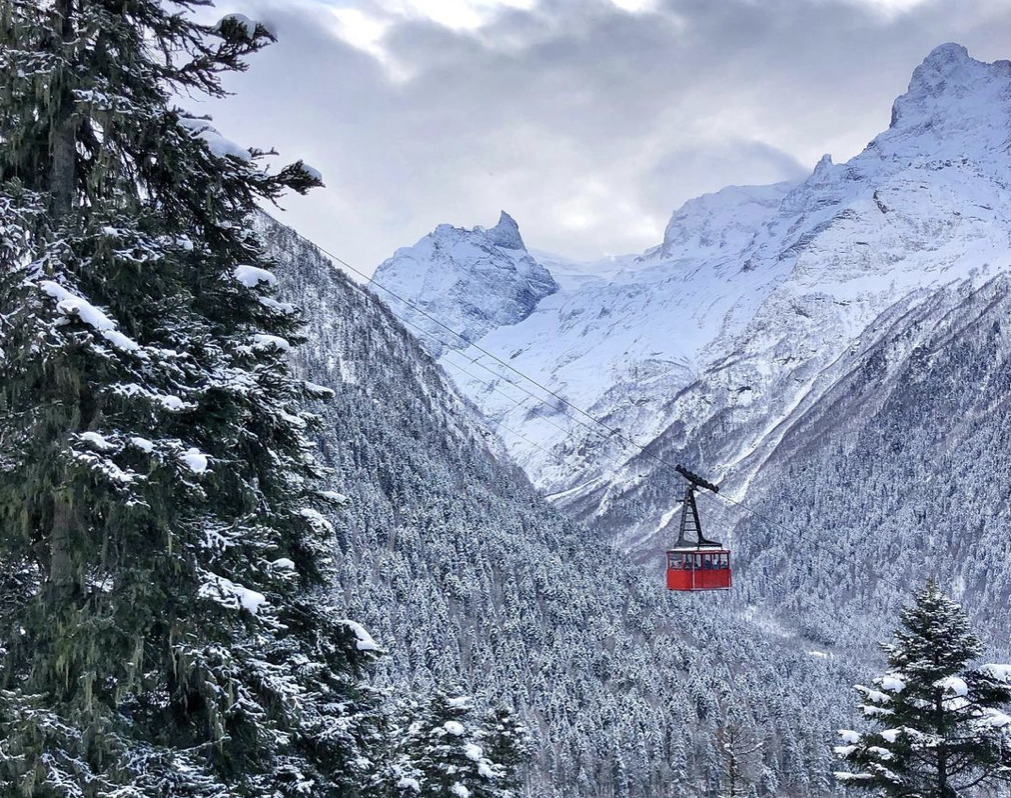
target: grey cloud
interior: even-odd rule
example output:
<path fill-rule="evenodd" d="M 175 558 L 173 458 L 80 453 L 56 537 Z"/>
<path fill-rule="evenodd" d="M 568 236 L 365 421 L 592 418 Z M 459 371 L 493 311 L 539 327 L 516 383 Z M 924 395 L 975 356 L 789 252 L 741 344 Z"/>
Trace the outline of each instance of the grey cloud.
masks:
<path fill-rule="evenodd" d="M 505 11 L 477 32 L 461 33 L 417 20 L 396 22 L 384 41 L 391 58 L 412 77 L 399 83 L 372 57 L 337 39 L 325 23 L 325 11 L 280 0 L 246 0 L 241 9 L 270 20 L 281 40 L 231 84 L 237 95 L 212 109 L 224 130 L 238 140 L 274 146 L 288 157 L 304 157 L 326 174 L 328 188 L 307 198 L 290 198 L 283 219 L 368 271 L 399 246 L 411 243 L 439 223 L 492 224 L 503 207 L 516 218 L 529 245 L 581 257 L 641 250 L 658 242 L 670 212 L 688 198 L 730 183 L 749 184 L 796 178 L 826 151 L 841 161 L 887 126 L 892 98 L 903 91 L 913 68 L 937 43 L 960 40 L 976 58 L 1006 58 L 1011 27 L 1011 4 L 974 0 L 929 3 L 889 19 L 853 2 L 818 0 L 668 0 L 654 13 L 629 15 L 605 0 L 542 0 L 531 11 Z"/>
<path fill-rule="evenodd" d="M 726 140 L 689 145 L 666 154 L 644 173 L 643 186 L 644 198 L 653 206 L 666 207 L 672 197 L 685 196 L 695 185 L 710 184 L 719 187 L 736 183 L 765 184 L 786 180 L 799 180 L 809 174 L 810 169 L 788 153 L 760 141 L 741 139 Z M 743 181 L 738 178 L 747 174 L 748 179 Z"/>

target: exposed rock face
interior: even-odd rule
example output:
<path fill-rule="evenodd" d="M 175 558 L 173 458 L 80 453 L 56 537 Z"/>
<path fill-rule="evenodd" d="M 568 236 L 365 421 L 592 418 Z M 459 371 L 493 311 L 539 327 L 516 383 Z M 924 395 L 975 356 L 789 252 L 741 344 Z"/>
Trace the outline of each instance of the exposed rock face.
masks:
<path fill-rule="evenodd" d="M 451 328 L 459 335 L 451 333 L 377 288 L 377 293 L 405 320 L 416 325 L 415 332 L 425 337 L 426 345 L 433 353 L 462 348 L 499 326 L 516 324 L 529 316 L 538 302 L 559 289 L 553 277 L 528 254 L 515 221 L 503 211 L 498 223 L 490 229 L 478 227 L 470 230 L 442 224 L 414 246 L 400 249 L 377 269 L 374 277 L 379 284 L 387 286 Z"/>

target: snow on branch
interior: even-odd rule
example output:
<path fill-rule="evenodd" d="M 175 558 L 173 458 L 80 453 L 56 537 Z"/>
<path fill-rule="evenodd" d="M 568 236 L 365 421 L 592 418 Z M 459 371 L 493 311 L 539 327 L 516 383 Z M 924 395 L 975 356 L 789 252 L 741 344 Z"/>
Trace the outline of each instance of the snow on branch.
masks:
<path fill-rule="evenodd" d="M 861 692 L 867 700 L 875 704 L 885 704 L 891 702 L 891 697 L 885 693 L 862 685 L 855 685 L 855 689 Z"/>
<path fill-rule="evenodd" d="M 194 474 L 204 474 L 208 469 L 209 461 L 209 457 L 196 448 L 191 448 L 179 455 L 182 463 L 186 465 Z"/>
<path fill-rule="evenodd" d="M 835 778 L 841 782 L 864 780 L 874 779 L 872 775 L 868 773 L 860 773 L 838 772 L 838 771 L 834 773 Z"/>
<path fill-rule="evenodd" d="M 359 651 L 379 651 L 380 647 L 375 641 L 367 630 L 360 623 L 347 619 L 339 621 L 339 622 L 351 629 L 355 635 L 357 640 L 356 646 Z"/>
<path fill-rule="evenodd" d="M 1011 724 L 1011 716 L 999 710 L 991 708 L 985 708 L 979 721 L 982 725 L 997 728 L 1003 728 Z"/>
<path fill-rule="evenodd" d="M 185 401 L 176 395 L 156 393 L 145 388 L 135 383 L 120 383 L 112 386 L 110 390 L 113 394 L 124 397 L 140 397 L 154 404 L 160 405 L 165 410 L 171 412 L 180 412 L 195 409 L 197 405 Z"/>
<path fill-rule="evenodd" d="M 76 317 L 100 334 L 107 341 L 121 351 L 134 353 L 143 358 L 147 357 L 138 343 L 117 330 L 117 324 L 104 313 L 82 297 L 77 296 L 56 282 L 47 280 L 40 283 L 41 290 L 57 302 L 57 310 L 66 317 Z"/>
<path fill-rule="evenodd" d="M 109 459 L 98 455 L 92 452 L 81 452 L 73 451 L 72 455 L 74 460 L 88 468 L 92 472 L 105 478 L 121 487 L 143 480 L 143 476 L 132 471 L 122 469 L 116 463 Z"/>
<path fill-rule="evenodd" d="M 262 24 L 241 13 L 231 13 L 221 18 L 214 27 L 214 31 L 228 39 L 232 31 L 242 33 L 248 41 L 256 38 L 257 31 L 261 28 L 266 29 Z"/>
<path fill-rule="evenodd" d="M 321 498 L 338 505 L 345 505 L 349 502 L 349 498 L 345 495 L 333 490 L 321 490 L 316 492 Z"/>
<path fill-rule="evenodd" d="M 291 349 L 291 344 L 285 339 L 281 337 L 267 334 L 255 334 L 253 337 L 253 348 L 262 351 L 270 350 L 287 351 Z"/>
<path fill-rule="evenodd" d="M 271 286 L 277 285 L 277 280 L 276 275 L 267 270 L 249 265 L 240 265 L 235 268 L 233 274 L 236 280 L 246 287 L 252 289 L 257 287 L 262 283 Z"/>
<path fill-rule="evenodd" d="M 204 581 L 199 590 L 199 595 L 203 598 L 208 598 L 229 609 L 243 609 L 256 616 L 260 609 L 267 601 L 264 595 L 211 572 L 204 572 Z"/>
<path fill-rule="evenodd" d="M 979 673 L 994 680 L 1004 682 L 1011 682 L 1011 665 L 1007 664 L 988 663 L 983 665 L 978 668 Z"/>
<path fill-rule="evenodd" d="M 314 509 L 309 507 L 305 507 L 298 510 L 298 514 L 305 519 L 316 533 L 328 536 L 334 534 L 334 529 L 332 525 L 321 513 Z"/>
<path fill-rule="evenodd" d="M 876 678 L 874 681 L 882 690 L 893 693 L 897 693 L 903 691 L 906 686 L 906 681 L 897 674 L 889 673 L 882 677 Z"/>
<path fill-rule="evenodd" d="M 303 381 L 303 389 L 308 397 L 318 399 L 327 399 L 332 398 L 336 395 L 334 390 L 309 381 Z"/>
<path fill-rule="evenodd" d="M 104 452 L 117 451 L 120 447 L 101 434 L 93 431 L 81 433 L 77 436 L 80 441 L 87 443 L 96 450 Z"/>
<path fill-rule="evenodd" d="M 189 131 L 191 137 L 203 141 L 212 155 L 220 159 L 231 157 L 235 158 L 246 163 L 253 163 L 253 156 L 251 151 L 226 138 L 215 128 L 210 124 L 209 120 L 181 117 L 178 121 L 179 125 Z"/>
<path fill-rule="evenodd" d="M 296 313 L 297 309 L 293 304 L 284 302 L 279 302 L 269 297 L 262 296 L 258 298 L 261 305 L 284 315 L 292 315 Z"/>
<path fill-rule="evenodd" d="M 957 676 L 949 676 L 934 682 L 934 686 L 961 697 L 967 696 L 969 691 L 967 683 L 961 678 Z"/>
<path fill-rule="evenodd" d="M 323 183 L 323 174 L 317 169 L 301 161 L 298 164 L 298 168 L 305 174 L 312 179 L 321 183 Z"/>

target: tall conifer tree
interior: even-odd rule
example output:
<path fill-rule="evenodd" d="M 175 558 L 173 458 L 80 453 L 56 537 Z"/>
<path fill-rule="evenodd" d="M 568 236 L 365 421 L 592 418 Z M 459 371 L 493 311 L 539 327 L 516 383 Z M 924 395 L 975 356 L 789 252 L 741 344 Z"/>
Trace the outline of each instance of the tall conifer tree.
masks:
<path fill-rule="evenodd" d="M 374 647 L 366 632 L 333 616 L 324 595 L 332 530 L 319 511 L 328 502 L 297 405 L 311 389 L 289 375 L 284 353 L 298 339 L 299 313 L 273 298 L 274 277 L 247 220 L 257 201 L 320 185 L 319 175 L 301 162 L 270 172 L 261 151 L 242 149 L 174 105 L 174 96 L 224 94 L 220 79 L 273 39 L 267 29 L 238 15 L 210 27 L 193 20 L 206 0 L 0 0 L 0 484 L 0 794 L 99 797 L 349 795 L 366 779 L 370 697 L 356 685 L 358 672 Z"/>

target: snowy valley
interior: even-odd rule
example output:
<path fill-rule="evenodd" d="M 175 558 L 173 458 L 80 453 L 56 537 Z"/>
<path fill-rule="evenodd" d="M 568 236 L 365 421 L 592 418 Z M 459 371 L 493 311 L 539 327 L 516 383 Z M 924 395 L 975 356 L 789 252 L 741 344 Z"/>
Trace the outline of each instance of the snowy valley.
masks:
<path fill-rule="evenodd" d="M 801 182 L 728 189 L 687 202 L 670 220 L 662 243 L 642 254 L 581 266 L 557 257 L 538 256 L 559 285 L 521 319 L 504 325 L 489 319 L 483 336 L 455 323 L 461 294 L 477 305 L 489 303 L 488 277 L 468 257 L 472 240 L 488 235 L 481 229 L 438 230 L 445 258 L 425 261 L 429 240 L 398 252 L 376 270 L 376 283 L 443 321 L 465 337 L 421 335 L 462 390 L 482 411 L 541 492 L 603 539 L 658 568 L 656 553 L 674 541 L 681 488 L 669 465 L 684 461 L 721 482 L 729 499 L 748 503 L 761 517 L 713 497 L 705 499 L 711 526 L 739 550 L 741 605 L 787 606 L 798 615 L 785 622 L 831 642 L 849 635 L 832 621 L 843 604 L 874 622 L 879 607 L 902 601 L 896 586 L 945 562 L 952 589 L 989 621 L 1007 621 L 993 600 L 1011 595 L 999 529 L 1009 520 L 1005 501 L 985 504 L 955 497 L 1006 495 L 1011 487 L 1002 420 L 1008 381 L 1006 315 L 1009 281 L 1011 63 L 975 61 L 961 45 L 945 44 L 928 54 L 893 107 L 891 125 L 852 160 L 837 165 L 826 155 Z M 428 332 L 427 318 L 375 288 L 400 317 Z M 427 276 L 436 270 L 455 291 L 425 291 Z"/>
<path fill-rule="evenodd" d="M 340 539 L 339 575 L 341 611 L 362 621 L 387 653 L 379 662 L 378 683 L 400 695 L 424 694 L 438 685 L 457 685 L 489 706 L 503 703 L 517 710 L 531 729 L 535 762 L 527 777 L 527 789 L 538 795 L 652 795 L 672 789 L 676 797 L 720 789 L 720 742 L 731 721 L 742 734 L 769 734 L 763 753 L 748 764 L 755 790 L 817 796 L 833 789 L 828 775 L 833 763 L 827 732 L 846 718 L 837 701 L 863 651 L 843 645 L 830 655 L 793 640 L 773 623 L 756 635 L 753 621 L 740 617 L 727 599 L 688 606 L 665 593 L 661 579 L 624 558 L 541 500 L 521 472 L 510 464 L 481 418 L 414 339 L 382 304 L 293 231 L 263 217 L 260 228 L 279 264 L 277 274 L 285 299 L 306 309 L 308 340 L 298 355 L 299 372 L 312 382 L 335 390 L 335 398 L 316 404 L 322 453 L 348 503 L 330 516 Z"/>
<path fill-rule="evenodd" d="M 587 263 L 527 248 L 519 225 L 507 212 L 491 228 L 440 225 L 362 284 L 341 269 L 358 270 L 263 210 L 326 189 L 322 171 L 272 150 L 233 142 L 206 112 L 229 95 L 248 60 L 292 30 L 295 45 L 270 67 L 278 76 L 305 55 L 339 57 L 351 28 L 355 67 L 339 71 L 360 96 L 395 93 L 380 127 L 361 103 L 320 135 L 365 132 L 408 119 L 412 95 L 427 80 L 394 53 L 438 41 L 439 58 L 494 49 L 495 76 L 542 48 L 556 64 L 568 49 L 540 39 L 552 14 L 578 21 L 584 4 L 464 2 L 468 19 L 435 19 L 443 4 L 386 5 L 381 22 L 354 6 L 264 1 L 262 21 L 207 0 L 0 0 L 0 795 L 26 798 L 840 798 L 861 787 L 882 798 L 1004 796 L 1011 781 L 1011 62 L 978 62 L 961 45 L 942 44 L 915 71 L 889 125 L 863 152 L 841 165 L 826 156 L 804 180 L 730 188 L 686 202 L 645 252 Z M 707 536 L 733 550 L 664 552 L 697 484 Z M 672 21 L 665 8 L 594 3 L 593 14 L 651 30 Z M 456 100 L 457 78 L 478 84 L 501 112 L 523 97 L 451 68 L 452 117 L 482 116 Z M 403 181 L 373 179 L 388 160 L 356 151 L 370 177 L 404 207 L 412 198 Z M 424 125 L 396 125 L 396 153 L 415 177 L 407 136 L 425 145 Z M 325 196 L 354 218 L 352 169 Z M 628 71 L 575 30 L 609 79 Z M 251 91 L 259 116 L 297 117 L 266 102 L 270 80 Z M 422 200 L 436 208 L 448 163 L 431 159 L 440 186 Z M 298 47 L 297 19 L 308 20 L 312 46 Z M 674 464 L 683 463 L 721 483 L 722 490 Z"/>

